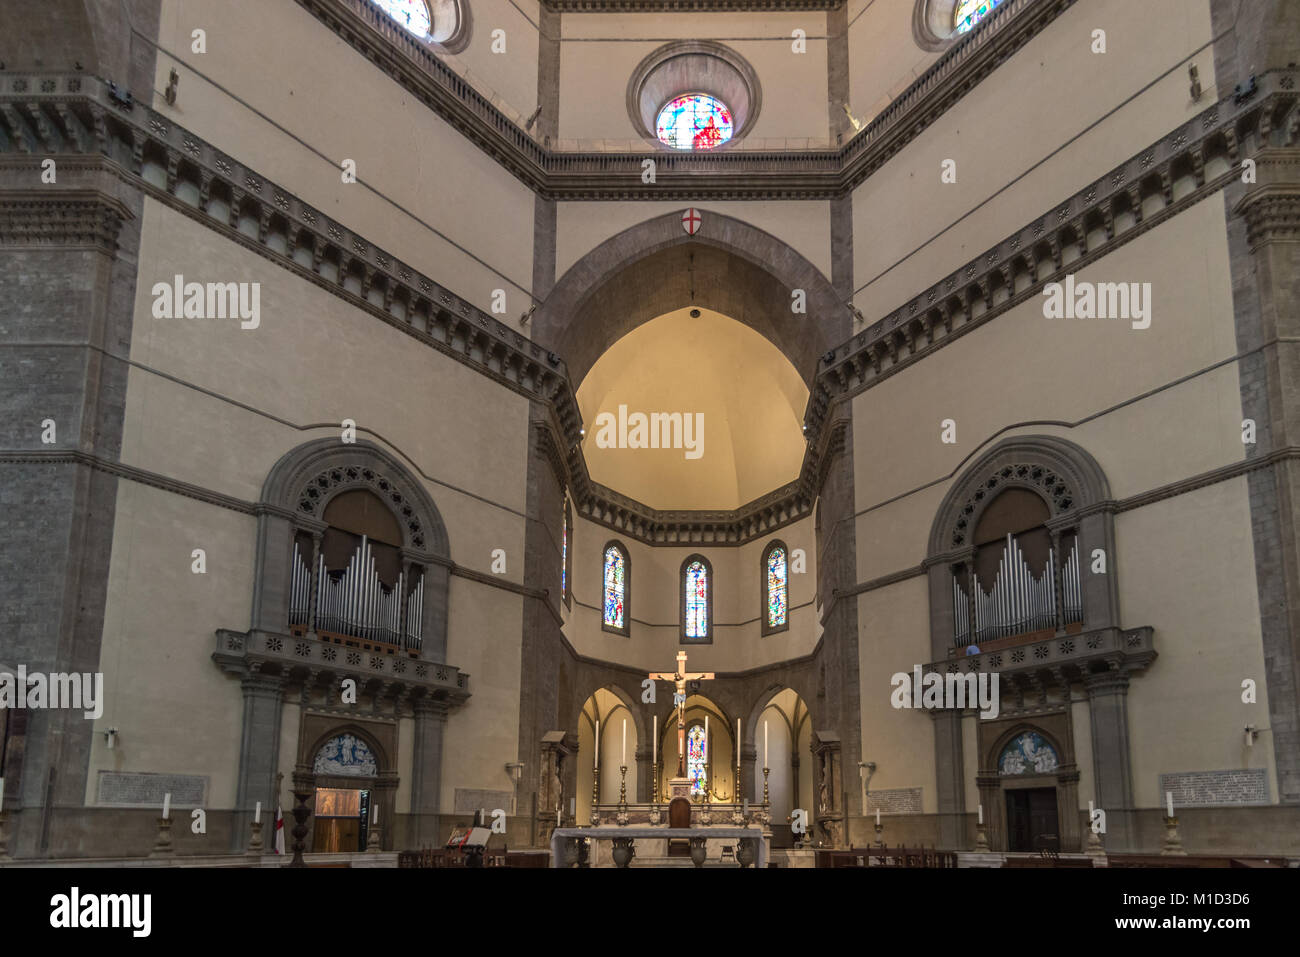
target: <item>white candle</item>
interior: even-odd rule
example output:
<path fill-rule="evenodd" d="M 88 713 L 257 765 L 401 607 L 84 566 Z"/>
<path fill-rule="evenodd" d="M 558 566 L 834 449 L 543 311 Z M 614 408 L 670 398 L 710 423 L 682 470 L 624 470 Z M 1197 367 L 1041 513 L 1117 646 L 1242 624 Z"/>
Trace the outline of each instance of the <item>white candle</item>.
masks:
<path fill-rule="evenodd" d="M 1167 815 L 1170 819 L 1174 817 L 1174 810 L 1171 790 L 1166 792 L 1167 810 Z"/>
<path fill-rule="evenodd" d="M 595 725 L 595 749 L 594 768 L 598 770 L 599 766 L 600 740 L 600 722 L 598 718 Z"/>
<path fill-rule="evenodd" d="M 627 763 L 626 758 L 626 735 L 627 725 L 626 718 L 624 718 L 622 724 L 622 758 L 621 765 L 625 767 Z"/>
<path fill-rule="evenodd" d="M 657 714 L 653 716 L 652 754 L 652 765 L 657 767 Z"/>
<path fill-rule="evenodd" d="M 741 747 L 742 740 L 741 731 L 741 721 L 738 717 L 737 724 L 737 733 L 736 742 L 737 746 L 736 755 L 736 761 L 738 767 L 740 763 Z"/>
<path fill-rule="evenodd" d="M 764 767 L 766 768 L 770 767 L 768 760 L 768 723 L 765 718 L 764 725 Z"/>
<path fill-rule="evenodd" d="M 260 823 L 261 803 L 260 801 L 256 802 L 254 823 Z"/>
<path fill-rule="evenodd" d="M 378 825 L 379 821 L 378 807 L 378 803 L 372 803 L 372 825 Z"/>
<path fill-rule="evenodd" d="M 169 818 L 170 804 L 170 792 L 166 793 L 164 799 L 163 812 L 162 816 L 165 819 Z"/>
<path fill-rule="evenodd" d="M 984 822 L 983 817 L 982 808 L 982 804 L 977 805 L 978 824 L 983 825 Z"/>
<path fill-rule="evenodd" d="M 708 733 L 709 717 L 706 713 L 705 719 L 704 730 L 704 737 L 706 749 L 706 755 L 710 754 L 707 749 L 708 745 Z"/>
<path fill-rule="evenodd" d="M 576 798 L 571 797 L 570 806 L 570 813 L 571 817 L 576 817 Z"/>
<path fill-rule="evenodd" d="M 880 827 L 881 821 L 881 812 L 878 807 L 876 810 L 876 825 Z"/>
<path fill-rule="evenodd" d="M 559 827 L 561 824 L 561 810 L 557 807 L 557 822 L 556 826 Z"/>
<path fill-rule="evenodd" d="M 4 778 L 0 776 L 0 811 L 4 810 L 3 809 L 4 787 Z"/>

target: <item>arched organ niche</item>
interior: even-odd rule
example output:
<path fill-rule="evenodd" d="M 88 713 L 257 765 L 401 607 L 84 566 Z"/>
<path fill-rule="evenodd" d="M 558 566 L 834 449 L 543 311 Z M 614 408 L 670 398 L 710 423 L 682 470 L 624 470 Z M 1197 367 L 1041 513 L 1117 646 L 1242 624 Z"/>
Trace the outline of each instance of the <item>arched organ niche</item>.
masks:
<path fill-rule="evenodd" d="M 294 538 L 289 626 L 295 635 L 313 631 L 323 639 L 359 640 L 384 644 L 416 655 L 421 648 L 424 589 L 423 568 L 403 558 L 401 529 L 394 515 L 377 495 L 365 490 L 348 490 L 336 496 L 327 505 L 322 516 L 328 527 L 318 537 L 302 530 Z"/>
<path fill-rule="evenodd" d="M 1055 632 L 1084 621 L 1077 530 L 1053 530 L 1046 525 L 1051 513 L 1043 499 L 1030 490 L 1012 487 L 1001 492 L 983 511 L 973 537 L 973 556 L 953 566 L 954 645 L 961 647 L 1045 631 Z"/>

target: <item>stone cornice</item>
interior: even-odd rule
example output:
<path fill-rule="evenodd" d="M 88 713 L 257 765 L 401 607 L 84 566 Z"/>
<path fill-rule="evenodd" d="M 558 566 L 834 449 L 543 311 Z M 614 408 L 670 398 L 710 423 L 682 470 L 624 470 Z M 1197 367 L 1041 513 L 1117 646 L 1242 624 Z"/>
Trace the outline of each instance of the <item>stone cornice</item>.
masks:
<path fill-rule="evenodd" d="M 1259 77 L 1260 94 L 1240 104 L 1226 97 L 1029 223 L 838 347 L 824 362 L 809 401 L 808 434 L 816 437 L 831 409 L 1016 306 L 1038 297 L 1046 283 L 1058 282 L 1239 179 L 1242 139 L 1258 140 L 1265 117 L 1295 108 L 1297 97 L 1285 84 L 1294 74 L 1284 71 Z M 1218 156 L 1228 161 L 1226 171 L 1207 181 L 1205 163 Z M 1175 198 L 1174 184 L 1189 181 L 1193 186 Z M 1144 212 L 1144 203 L 1159 200 L 1160 209 Z M 1040 274 L 1039 263 L 1049 261 L 1050 273 Z M 1117 219 L 1132 220 L 1123 228 L 1117 227 Z"/>
<path fill-rule="evenodd" d="M 749 151 L 744 148 L 697 154 L 649 148 L 625 154 L 553 150 L 545 138 L 540 142 L 433 53 L 366 0 L 296 0 L 309 12 L 543 198 L 569 201 L 688 200 L 826 200 L 845 194 L 891 158 L 1076 0 L 1007 0 L 977 29 L 955 43 L 933 65 L 847 143 L 830 150 Z M 715 5 L 721 10 L 772 4 L 772 9 L 833 9 L 839 3 L 808 0 L 667 0 L 673 10 Z M 649 154 L 656 162 L 655 183 L 642 183 L 642 162 Z M 654 0 L 572 0 L 615 7 Z"/>
<path fill-rule="evenodd" d="M 109 253 L 115 252 L 117 237 L 123 222 L 135 217 L 122 202 L 96 190 L 70 189 L 38 194 L 28 190 L 21 191 L 0 189 L 0 245 L 43 248 L 52 246 L 92 248 Z"/>
<path fill-rule="evenodd" d="M 1012 682 L 1021 691 L 1031 686 L 1063 686 L 1075 681 L 1098 681 L 1097 675 L 1124 676 L 1144 670 L 1157 656 L 1152 627 L 1145 626 L 1129 629 L 1110 627 L 1057 636 L 972 655 L 964 655 L 926 664 L 922 671 L 943 674 L 996 673 Z"/>
<path fill-rule="evenodd" d="M 1258 93 L 1245 103 L 1220 102 L 895 312 L 839 347 L 815 384 L 806 413 L 808 449 L 798 480 L 734 511 L 656 511 L 591 481 L 581 451 L 577 403 L 562 360 L 403 264 L 266 179 L 108 84 L 89 76 L 0 78 L 0 111 L 9 127 L 6 166 L 32 167 L 31 145 L 40 140 L 45 151 L 61 156 L 59 168 L 107 170 L 125 182 L 380 319 L 546 407 L 552 436 L 551 464 L 566 471 L 581 516 L 648 544 L 738 544 L 758 539 L 810 514 L 833 454 L 843 446 L 847 400 L 956 337 L 1036 295 L 1041 286 L 1104 255 L 1234 181 L 1239 140 L 1295 104 L 1291 71 L 1262 76 Z M 345 279 L 351 269 L 362 278 L 361 296 L 318 274 L 321 261 L 335 258 Z M 1036 261 L 1049 256 L 1057 270 L 1001 299 L 997 295 L 1036 273 Z M 1220 153 L 1229 160 L 1229 170 L 1208 183 L 1203 175 L 1206 158 Z M 1174 200 L 1174 183 L 1187 174 L 1196 188 Z M 1159 195 L 1162 209 L 1143 215 L 1142 200 Z M 198 201 L 186 202 L 176 192 L 182 182 L 192 186 Z M 1116 230 L 1116 217 L 1132 211 L 1136 220 L 1128 229 Z M 229 212 L 223 219 L 208 211 L 218 194 Z M 310 249 L 311 268 L 294 257 L 296 249 Z M 367 297 L 371 290 L 383 291 L 383 308 Z M 1065 264 L 1064 253 L 1072 245 L 1081 256 Z M 281 249 L 267 244 L 271 235 L 282 238 Z M 22 101 L 4 99 L 21 91 Z M 1089 246 L 1095 232 L 1106 236 Z"/>

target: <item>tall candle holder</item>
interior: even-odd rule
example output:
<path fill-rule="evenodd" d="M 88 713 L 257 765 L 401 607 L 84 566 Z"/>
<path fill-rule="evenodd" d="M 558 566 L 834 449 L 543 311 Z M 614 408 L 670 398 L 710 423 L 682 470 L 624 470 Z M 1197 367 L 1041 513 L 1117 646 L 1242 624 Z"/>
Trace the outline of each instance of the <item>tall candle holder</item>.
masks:
<path fill-rule="evenodd" d="M 763 769 L 764 780 L 763 793 L 763 803 L 765 807 L 769 804 L 769 783 L 768 785 L 769 768 L 765 767 Z"/>
<path fill-rule="evenodd" d="M 616 817 L 617 823 L 621 826 L 625 826 L 629 823 L 628 806 L 626 802 L 626 778 L 627 766 L 623 765 L 620 769 L 621 773 L 621 777 L 620 792 L 618 810 Z"/>
<path fill-rule="evenodd" d="M 652 803 L 657 804 L 659 801 L 659 781 L 660 767 L 657 761 L 652 766 Z"/>
<path fill-rule="evenodd" d="M 1161 856 L 1187 856 L 1178 829 L 1178 818 L 1174 816 L 1165 816 L 1166 834 Z"/>
<path fill-rule="evenodd" d="M 593 767 L 593 778 L 592 801 L 590 819 L 591 826 L 598 826 L 600 822 L 599 806 L 600 800 L 600 777 L 598 767 Z"/>

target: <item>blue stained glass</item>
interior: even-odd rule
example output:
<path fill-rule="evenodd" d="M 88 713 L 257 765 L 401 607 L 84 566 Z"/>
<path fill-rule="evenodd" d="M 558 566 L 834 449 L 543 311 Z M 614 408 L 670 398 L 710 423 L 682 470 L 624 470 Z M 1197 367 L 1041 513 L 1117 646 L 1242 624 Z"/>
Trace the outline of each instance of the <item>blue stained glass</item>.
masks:
<path fill-rule="evenodd" d="M 691 783 L 691 794 L 695 796 L 702 795 L 707 787 L 707 750 L 708 744 L 703 727 L 696 725 L 691 728 L 687 736 L 687 776 Z"/>
<path fill-rule="evenodd" d="M 767 578 L 767 620 L 769 627 L 785 626 L 787 619 L 788 591 L 787 563 L 785 550 L 778 545 L 768 553 L 766 570 Z"/>
<path fill-rule="evenodd" d="M 733 116 L 728 107 L 715 97 L 706 94 L 692 93 L 677 96 L 662 108 L 657 119 L 656 134 L 661 142 L 675 149 L 686 150 L 705 150 L 714 148 L 731 139 L 734 131 Z"/>
<path fill-rule="evenodd" d="M 386 13 L 410 32 L 420 37 L 425 37 L 431 32 L 432 22 L 426 0 L 374 0 Z"/>
<path fill-rule="evenodd" d="M 604 624 L 616 628 L 624 628 L 626 559 L 615 545 L 606 549 L 604 560 Z"/>
<path fill-rule="evenodd" d="M 954 26 L 957 33 L 964 33 L 969 31 L 977 24 L 990 12 L 1000 4 L 1003 0 L 960 0 L 954 10 Z"/>
<path fill-rule="evenodd" d="M 686 638 L 701 638 L 708 637 L 708 570 L 702 562 L 695 561 L 689 564 L 685 573 L 685 602 Z"/>

